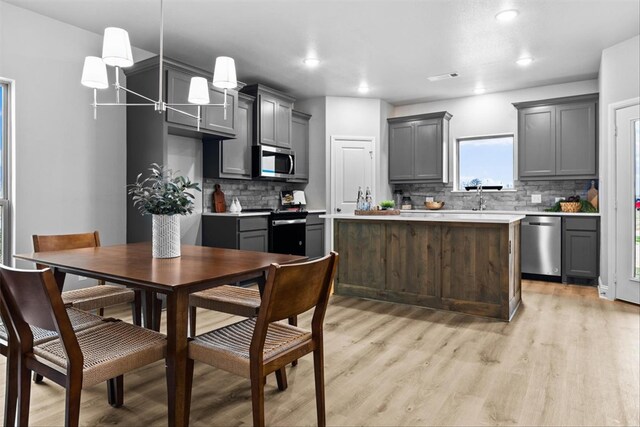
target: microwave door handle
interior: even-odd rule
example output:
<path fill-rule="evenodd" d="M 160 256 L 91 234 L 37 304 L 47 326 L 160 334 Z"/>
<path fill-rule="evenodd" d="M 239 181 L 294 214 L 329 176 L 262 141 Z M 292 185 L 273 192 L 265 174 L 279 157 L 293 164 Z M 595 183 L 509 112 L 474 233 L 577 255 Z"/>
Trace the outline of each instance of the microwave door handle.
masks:
<path fill-rule="evenodd" d="M 292 155 L 289 155 L 290 164 L 289 175 L 293 174 L 294 164 L 294 160 Z"/>

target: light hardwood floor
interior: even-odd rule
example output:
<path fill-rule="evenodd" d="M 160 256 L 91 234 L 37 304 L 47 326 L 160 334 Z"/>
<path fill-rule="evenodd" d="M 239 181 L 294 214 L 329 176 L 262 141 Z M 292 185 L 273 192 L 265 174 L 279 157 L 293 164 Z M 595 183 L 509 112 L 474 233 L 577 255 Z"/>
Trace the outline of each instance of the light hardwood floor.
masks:
<path fill-rule="evenodd" d="M 640 425 L 640 307 L 633 305 L 599 299 L 594 288 L 526 281 L 523 285 L 523 305 L 511 323 L 403 305 L 333 296 L 326 317 L 325 327 L 327 419 L 329 425 L 413 425 Z M 81 425 L 166 425 L 166 386 L 163 363 L 125 375 L 125 407 L 113 409 L 106 403 L 106 386 L 102 384 L 82 392 Z M 196 364 L 190 425 L 203 426 L 251 425 L 250 381 L 201 364 Z M 268 425 L 316 425 L 312 357 L 304 357 L 296 368 L 288 368 L 289 389 L 278 393 L 273 375 L 266 386 L 266 419 Z M 31 425 L 61 425 L 63 421 L 64 392 L 50 382 L 32 387 Z M 239 319 L 202 310 L 199 314 L 199 330 L 203 331 Z M 106 313 L 127 316 L 127 308 Z M 311 316 L 305 315 L 299 324 L 307 325 Z M 4 379 L 4 361 L 2 357 L 0 377 Z"/>

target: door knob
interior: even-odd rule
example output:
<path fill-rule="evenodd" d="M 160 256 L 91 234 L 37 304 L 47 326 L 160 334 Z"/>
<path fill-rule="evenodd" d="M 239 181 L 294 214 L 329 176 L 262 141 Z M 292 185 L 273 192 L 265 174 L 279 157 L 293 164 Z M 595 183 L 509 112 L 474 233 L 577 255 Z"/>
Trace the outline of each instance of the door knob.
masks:
<path fill-rule="evenodd" d="M 341 208 L 337 208 L 337 212 L 341 212 Z"/>

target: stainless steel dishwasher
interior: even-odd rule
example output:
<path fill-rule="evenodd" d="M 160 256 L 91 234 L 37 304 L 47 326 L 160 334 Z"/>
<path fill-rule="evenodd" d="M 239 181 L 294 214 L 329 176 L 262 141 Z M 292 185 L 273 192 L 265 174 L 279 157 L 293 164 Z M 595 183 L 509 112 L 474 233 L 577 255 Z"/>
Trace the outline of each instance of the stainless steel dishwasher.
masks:
<path fill-rule="evenodd" d="M 527 216 L 521 222 L 521 269 L 522 273 L 556 276 L 561 276 L 561 217 L 557 216 Z"/>

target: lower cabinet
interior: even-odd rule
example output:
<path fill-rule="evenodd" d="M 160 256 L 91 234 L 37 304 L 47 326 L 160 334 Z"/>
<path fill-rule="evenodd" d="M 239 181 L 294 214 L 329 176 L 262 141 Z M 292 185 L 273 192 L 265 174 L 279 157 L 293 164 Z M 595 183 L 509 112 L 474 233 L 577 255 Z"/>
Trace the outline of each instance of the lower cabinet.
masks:
<path fill-rule="evenodd" d="M 245 250 L 263 252 L 268 252 L 268 216 L 235 217 L 229 216 L 203 215 L 202 220 L 202 245 L 206 246 Z"/>
<path fill-rule="evenodd" d="M 569 217 L 563 217 L 563 239 L 562 262 L 562 279 L 565 283 L 569 278 L 597 279 L 599 272 L 599 218 Z"/>
<path fill-rule="evenodd" d="M 310 259 L 322 258 L 325 254 L 325 230 L 324 219 L 319 218 L 319 214 L 310 214 L 307 216 L 306 237 L 306 256 Z"/>

